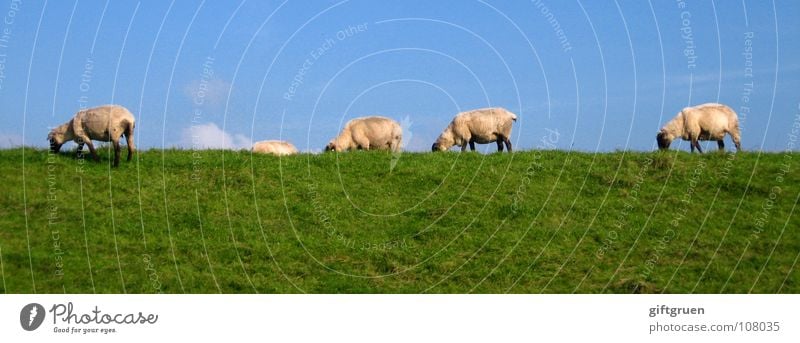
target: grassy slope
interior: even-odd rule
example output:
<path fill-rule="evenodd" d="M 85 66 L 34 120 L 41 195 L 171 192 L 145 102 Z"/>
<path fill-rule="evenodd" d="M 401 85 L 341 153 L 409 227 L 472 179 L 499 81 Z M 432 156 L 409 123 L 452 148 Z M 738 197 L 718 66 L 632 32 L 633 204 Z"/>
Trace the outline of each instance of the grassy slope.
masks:
<path fill-rule="evenodd" d="M 281 159 L 242 152 L 153 150 L 141 153 L 133 163 L 122 162 L 118 170 L 109 170 L 107 151 L 101 164 L 79 161 L 65 154 L 51 158 L 42 150 L 0 150 L 0 171 L 6 188 L 0 194 L 0 254 L 2 258 L 4 292 L 134 293 L 349 292 L 614 292 L 707 292 L 800 292 L 800 265 L 793 269 L 800 251 L 800 217 L 794 208 L 800 188 L 799 155 L 769 154 L 608 153 L 594 154 L 547 151 L 484 155 L 472 153 L 403 154 L 391 172 L 391 155 L 379 152 L 295 156 Z M 775 185 L 781 187 L 773 202 L 767 202 Z M 780 171 L 786 161 L 790 172 Z"/>

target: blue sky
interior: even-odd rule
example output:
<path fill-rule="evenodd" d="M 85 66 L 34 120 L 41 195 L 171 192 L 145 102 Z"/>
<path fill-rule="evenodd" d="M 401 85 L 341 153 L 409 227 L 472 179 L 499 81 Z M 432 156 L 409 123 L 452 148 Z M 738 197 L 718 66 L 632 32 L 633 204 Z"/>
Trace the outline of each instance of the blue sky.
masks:
<path fill-rule="evenodd" d="M 251 141 L 282 138 L 293 142 L 302 150 L 320 150 L 348 118 L 377 114 L 403 121 L 409 150 L 426 150 L 457 111 L 500 105 L 520 115 L 512 136 L 517 149 L 543 148 L 542 137 L 558 132 L 556 148 L 587 151 L 652 150 L 656 131 L 685 106 L 709 102 L 724 102 L 741 114 L 744 149 L 785 150 L 800 105 L 800 2 L 794 1 L 490 1 L 175 1 L 1 1 L 0 16 L 4 16 L 0 54 L 0 148 L 22 144 L 44 146 L 48 129 L 66 121 L 82 106 L 116 103 L 128 107 L 137 117 L 137 144 L 144 148 L 248 147 Z"/>

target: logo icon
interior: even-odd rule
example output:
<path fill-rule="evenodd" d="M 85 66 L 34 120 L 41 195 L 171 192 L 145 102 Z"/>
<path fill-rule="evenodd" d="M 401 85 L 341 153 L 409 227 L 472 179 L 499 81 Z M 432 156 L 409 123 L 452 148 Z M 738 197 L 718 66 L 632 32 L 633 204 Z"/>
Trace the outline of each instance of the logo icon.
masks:
<path fill-rule="evenodd" d="M 20 315 L 20 323 L 23 329 L 27 331 L 33 331 L 37 329 L 43 322 L 45 317 L 45 310 L 43 306 L 37 303 L 30 303 L 22 308 Z"/>

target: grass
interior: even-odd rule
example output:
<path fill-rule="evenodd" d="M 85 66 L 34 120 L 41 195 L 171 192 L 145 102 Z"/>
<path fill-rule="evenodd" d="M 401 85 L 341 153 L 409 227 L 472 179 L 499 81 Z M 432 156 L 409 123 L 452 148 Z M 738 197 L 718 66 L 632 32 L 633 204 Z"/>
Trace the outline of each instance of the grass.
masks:
<path fill-rule="evenodd" d="M 542 293 L 800 293 L 798 216 L 796 206 L 800 189 L 797 153 L 690 154 L 685 152 L 620 152 L 596 154 L 558 151 L 528 151 L 511 154 L 445 153 L 404 153 L 391 170 L 392 155 L 382 152 L 304 155 L 282 158 L 232 151 L 149 150 L 116 169 L 109 168 L 109 151 L 101 151 L 101 164 L 66 154 L 52 155 L 43 150 L 17 148 L 0 151 L 0 172 L 5 184 L 0 196 L 0 255 L 4 293 L 282 293 L 301 292 L 324 293 Z"/>

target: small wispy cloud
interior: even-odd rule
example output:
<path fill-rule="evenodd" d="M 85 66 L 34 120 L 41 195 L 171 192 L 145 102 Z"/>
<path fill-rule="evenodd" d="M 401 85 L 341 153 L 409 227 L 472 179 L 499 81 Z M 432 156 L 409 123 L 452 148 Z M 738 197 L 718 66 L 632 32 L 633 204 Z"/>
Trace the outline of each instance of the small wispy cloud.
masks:
<path fill-rule="evenodd" d="M 232 134 L 225 131 L 220 128 L 214 123 L 204 123 L 206 124 L 193 125 L 182 130 L 181 137 L 179 145 L 182 147 L 200 150 L 205 149 L 248 149 L 252 146 L 252 142 L 249 137 L 241 134 Z"/>
<path fill-rule="evenodd" d="M 24 144 L 23 138 L 21 135 L 0 133 L 0 149 L 4 149 L 18 147 Z"/>

